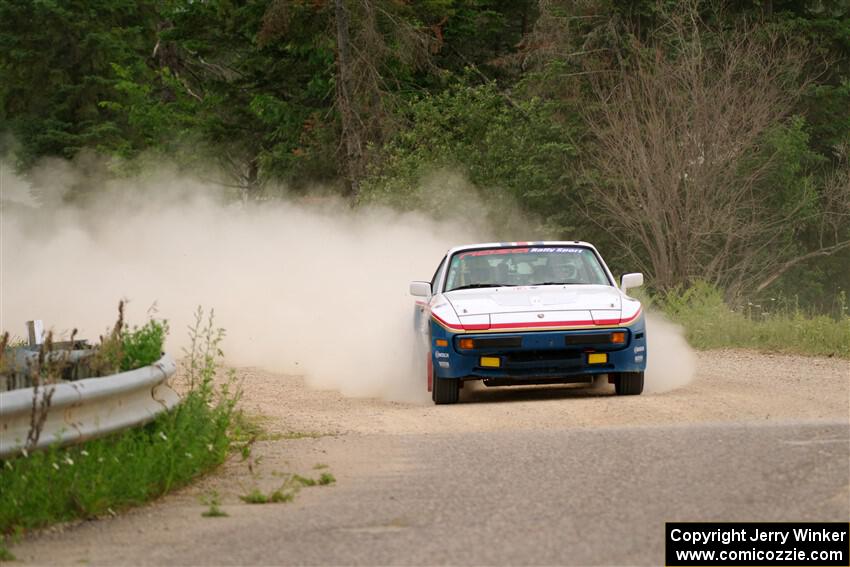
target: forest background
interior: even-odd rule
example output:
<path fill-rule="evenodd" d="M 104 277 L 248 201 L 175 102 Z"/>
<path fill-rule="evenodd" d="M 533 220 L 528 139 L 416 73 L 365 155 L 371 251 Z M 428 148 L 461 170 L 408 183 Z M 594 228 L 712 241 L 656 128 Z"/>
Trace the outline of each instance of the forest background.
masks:
<path fill-rule="evenodd" d="M 848 321 L 846 290 L 850 281 L 850 3 L 843 0 L 757 0 L 725 3 L 697 0 L 160 0 L 0 0 L 0 157 L 26 178 L 45 160 L 63 159 L 85 172 L 60 198 L 68 203 L 86 202 L 104 179 L 136 175 L 164 161 L 226 187 L 233 200 L 258 201 L 336 194 L 357 207 L 374 203 L 437 215 L 466 199 L 486 202 L 492 224 L 519 209 L 527 222 L 525 237 L 579 239 L 595 242 L 616 271 L 645 271 L 654 297 L 675 311 L 680 300 L 718 302 L 751 318 L 764 318 L 779 310 Z M 30 175 L 36 200 L 56 199 Z"/>

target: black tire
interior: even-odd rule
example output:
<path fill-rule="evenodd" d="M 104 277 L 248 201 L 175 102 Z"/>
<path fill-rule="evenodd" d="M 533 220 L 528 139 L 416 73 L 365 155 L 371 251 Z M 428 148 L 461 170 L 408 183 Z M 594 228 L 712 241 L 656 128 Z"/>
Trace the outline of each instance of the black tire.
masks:
<path fill-rule="evenodd" d="M 434 375 L 432 387 L 432 398 L 435 404 L 450 404 L 457 403 L 459 399 L 460 381 L 457 379 L 450 379 L 438 378 Z"/>
<path fill-rule="evenodd" d="M 629 373 L 619 373 L 615 380 L 615 390 L 617 395 L 639 395 L 642 393 L 644 385 L 644 372 L 631 372 Z"/>

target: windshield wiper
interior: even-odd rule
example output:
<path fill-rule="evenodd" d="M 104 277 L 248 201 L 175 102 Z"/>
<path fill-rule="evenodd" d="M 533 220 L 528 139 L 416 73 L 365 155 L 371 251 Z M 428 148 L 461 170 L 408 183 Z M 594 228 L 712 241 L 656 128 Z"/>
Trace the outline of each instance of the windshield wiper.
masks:
<path fill-rule="evenodd" d="M 480 288 L 501 287 L 512 287 L 516 284 L 507 284 L 485 283 L 475 283 L 473 284 L 469 284 L 462 286 L 454 288 L 448 291 L 454 291 L 466 289 Z"/>
<path fill-rule="evenodd" d="M 576 282 L 541 282 L 539 283 L 529 284 L 529 286 L 555 285 L 581 285 L 580 283 Z"/>

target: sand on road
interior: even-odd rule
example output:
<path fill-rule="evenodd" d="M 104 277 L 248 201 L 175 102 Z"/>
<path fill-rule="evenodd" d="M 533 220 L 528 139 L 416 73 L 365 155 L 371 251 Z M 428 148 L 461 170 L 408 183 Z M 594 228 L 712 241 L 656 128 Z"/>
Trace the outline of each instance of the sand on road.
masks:
<path fill-rule="evenodd" d="M 462 400 L 467 402 L 457 406 L 415 405 L 378 400 L 346 398 L 333 391 L 314 391 L 306 389 L 302 378 L 276 375 L 257 369 L 241 369 L 245 389 L 244 408 L 269 417 L 268 427 L 276 431 L 310 431 L 324 433 L 400 434 L 580 427 L 633 426 L 703 422 L 749 421 L 789 419 L 850 418 L 850 361 L 845 359 L 763 354 L 748 351 L 716 350 L 698 353 L 698 372 L 694 381 L 682 388 L 664 393 L 629 397 L 612 396 L 613 386 L 607 385 L 600 389 L 561 387 L 464 388 Z"/>

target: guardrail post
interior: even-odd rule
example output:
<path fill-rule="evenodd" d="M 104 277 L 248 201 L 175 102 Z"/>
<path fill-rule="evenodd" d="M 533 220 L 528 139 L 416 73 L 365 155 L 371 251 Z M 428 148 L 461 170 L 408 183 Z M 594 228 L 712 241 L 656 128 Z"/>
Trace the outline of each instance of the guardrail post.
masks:
<path fill-rule="evenodd" d="M 27 321 L 26 324 L 28 332 L 28 340 L 30 346 L 37 346 L 42 344 L 44 336 L 43 321 L 41 320 L 34 320 L 32 321 Z"/>

